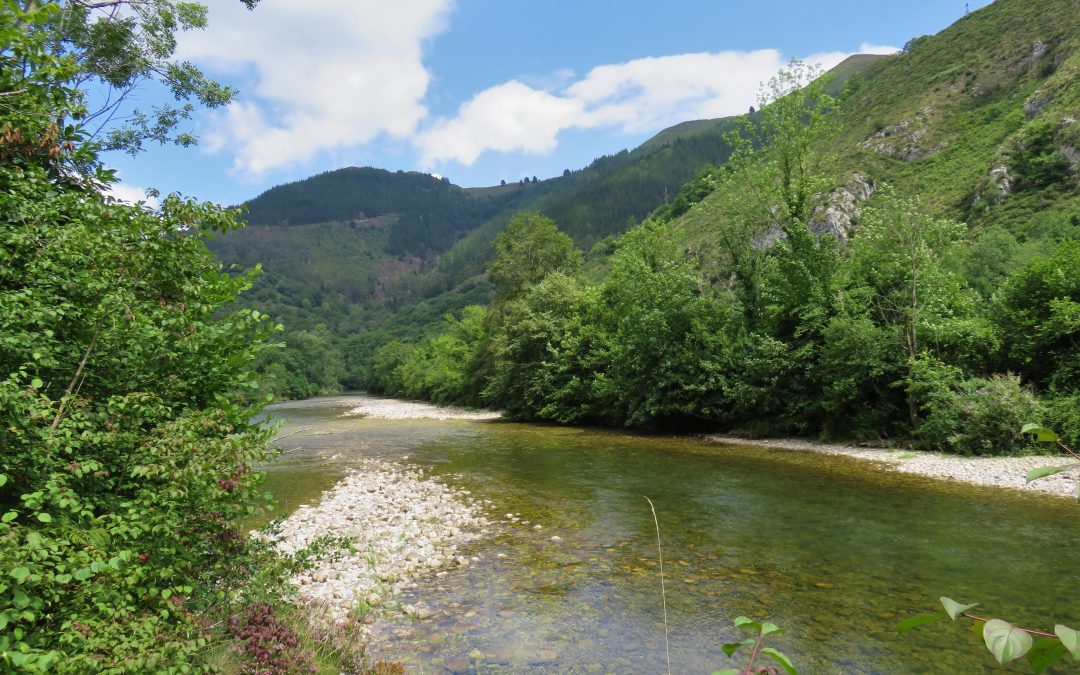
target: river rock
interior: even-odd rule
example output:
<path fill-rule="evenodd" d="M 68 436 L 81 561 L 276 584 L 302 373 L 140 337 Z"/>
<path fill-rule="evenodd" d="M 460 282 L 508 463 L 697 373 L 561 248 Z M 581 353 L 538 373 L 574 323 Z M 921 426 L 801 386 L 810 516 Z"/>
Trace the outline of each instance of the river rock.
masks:
<path fill-rule="evenodd" d="M 316 571 L 299 573 L 290 580 L 293 584 L 304 589 L 302 596 L 308 604 L 325 606 L 328 621 L 335 623 L 345 619 L 359 597 L 370 605 L 378 604 L 384 593 L 399 594 L 404 588 L 413 587 L 418 576 L 443 575 L 446 568 L 465 565 L 456 553 L 458 546 L 477 538 L 489 524 L 476 504 L 467 497 L 428 478 L 418 471 L 375 460 L 365 460 L 357 471 L 326 492 L 319 504 L 302 506 L 270 532 L 256 535 L 272 542 L 283 554 L 295 554 L 325 535 L 349 541 L 356 555 L 334 551 L 324 559 L 315 561 Z M 414 608 L 409 614 L 415 616 L 426 610 Z"/>

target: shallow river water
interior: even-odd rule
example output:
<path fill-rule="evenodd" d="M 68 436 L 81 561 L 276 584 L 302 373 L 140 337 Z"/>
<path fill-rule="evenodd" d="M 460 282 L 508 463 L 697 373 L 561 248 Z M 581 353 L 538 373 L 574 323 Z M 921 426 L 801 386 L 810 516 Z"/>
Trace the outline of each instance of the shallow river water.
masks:
<path fill-rule="evenodd" d="M 269 484 L 283 513 L 317 498 L 367 456 L 420 467 L 435 479 L 493 501 L 487 517 L 504 522 L 466 550 L 481 560 L 425 582 L 398 600 L 428 606 L 437 613 L 429 620 L 412 622 L 399 615 L 378 619 L 372 648 L 376 655 L 405 661 L 413 672 L 664 673 L 664 625 L 654 523 L 645 495 L 655 503 L 663 546 L 672 673 L 703 673 L 738 665 L 723 654 L 721 645 L 737 637 L 730 624 L 737 615 L 775 622 L 785 629 L 771 644 L 790 656 L 802 673 L 966 673 L 986 670 L 994 662 L 967 624 L 939 623 L 897 636 L 894 626 L 906 616 L 939 610 L 938 596 L 946 595 L 1030 627 L 1050 628 L 1056 622 L 1080 626 L 1074 571 L 1080 558 L 1080 506 L 1066 499 L 974 487 L 879 470 L 874 464 L 837 456 L 784 450 L 725 446 L 697 439 L 489 421 L 378 420 L 341 416 L 356 400 L 343 396 L 274 405 L 271 413 L 284 423 L 278 443 L 286 452 L 269 468 Z M 506 513 L 516 514 L 529 525 L 505 523 Z M 1024 664 L 1006 671 L 1031 672 Z"/>

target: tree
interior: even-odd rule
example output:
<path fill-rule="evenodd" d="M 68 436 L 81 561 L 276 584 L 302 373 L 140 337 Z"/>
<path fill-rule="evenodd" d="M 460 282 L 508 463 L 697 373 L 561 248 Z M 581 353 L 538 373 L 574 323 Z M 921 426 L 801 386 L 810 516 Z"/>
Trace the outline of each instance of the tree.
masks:
<path fill-rule="evenodd" d="M 514 217 L 503 232 L 496 237 L 493 243 L 495 255 L 487 270 L 488 277 L 498 288 L 499 298 L 505 301 L 516 297 L 551 273 L 557 271 L 572 275 L 580 269 L 583 259 L 581 251 L 575 247 L 572 240 L 558 229 L 553 220 L 539 213 L 523 213 Z"/>
<path fill-rule="evenodd" d="M 224 309 L 251 282 L 254 274 L 226 275 L 208 253 L 203 238 L 238 226 L 235 212 L 169 195 L 156 210 L 119 203 L 102 193 L 112 175 L 99 165 L 95 146 L 79 123 L 85 111 L 79 87 L 95 74 L 73 49 L 56 43 L 64 8 L 55 3 L 19 5 L 7 0 L 0 15 L 0 348 L 0 564 L 0 671 L 155 672 L 201 667 L 208 633 L 201 619 L 225 609 L 240 595 L 223 593 L 251 575 L 252 548 L 235 519 L 254 510 L 260 474 L 255 468 L 268 460 L 268 429 L 250 421 L 262 406 L 250 366 L 274 327 L 259 312 Z M 89 11 L 96 4 L 70 3 Z"/>
<path fill-rule="evenodd" d="M 906 367 L 903 385 L 907 395 L 908 416 L 912 431 L 919 428 L 919 404 L 916 381 L 920 360 L 928 348 L 923 333 L 928 327 L 971 312 L 973 300 L 961 276 L 944 264 L 966 232 L 964 225 L 950 220 L 930 217 L 921 212 L 917 202 L 897 197 L 889 189 L 883 189 L 881 199 L 877 206 L 865 209 L 860 228 L 852 244 L 852 256 L 849 273 L 853 284 L 849 291 L 858 295 L 860 288 L 866 289 L 867 313 L 873 322 L 893 331 L 905 357 Z"/>
<path fill-rule="evenodd" d="M 178 0 L 4 0 L 5 11 L 15 12 L 25 29 L 42 35 L 49 54 L 56 59 L 66 59 L 77 68 L 77 75 L 67 81 L 67 85 L 85 99 L 84 93 L 92 89 L 102 94 L 103 103 L 95 109 L 65 110 L 87 138 L 101 138 L 104 148 L 138 153 L 146 141 L 190 146 L 198 141 L 192 133 L 178 129 L 190 119 L 196 104 L 211 108 L 221 107 L 231 101 L 235 92 L 209 78 L 192 63 L 175 59 L 176 32 L 203 29 L 207 24 L 207 9 L 202 3 Z M 134 91 L 146 81 L 156 81 L 168 89 L 175 102 L 152 106 L 149 110 L 133 109 L 123 119 L 119 118 Z M 22 68 L 24 76 L 37 65 L 28 61 Z M 259 0 L 239 0 L 252 10 Z M 60 116 L 55 119 L 62 128 L 66 124 Z"/>

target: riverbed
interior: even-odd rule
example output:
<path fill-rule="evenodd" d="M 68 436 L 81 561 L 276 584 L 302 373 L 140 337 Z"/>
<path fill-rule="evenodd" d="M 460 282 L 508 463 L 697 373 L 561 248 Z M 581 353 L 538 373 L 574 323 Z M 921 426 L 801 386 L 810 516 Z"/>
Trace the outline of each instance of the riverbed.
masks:
<path fill-rule="evenodd" d="M 427 607 L 423 620 L 385 609 L 371 626 L 375 656 L 404 660 L 414 672 L 664 672 L 664 631 L 655 530 L 646 495 L 656 504 L 664 556 L 673 673 L 695 673 L 733 666 L 720 647 L 735 637 L 730 622 L 740 613 L 785 627 L 774 643 L 807 673 L 972 672 L 991 664 L 979 637 L 964 627 L 942 624 L 897 637 L 895 623 L 913 614 L 935 611 L 940 594 L 980 604 L 983 611 L 1045 629 L 1055 623 L 1080 624 L 1072 583 L 1073 565 L 1080 552 L 1075 503 L 1060 498 L 965 485 L 886 471 L 854 458 L 769 448 L 724 445 L 697 438 L 678 438 L 472 419 L 378 419 L 344 414 L 370 398 L 337 397 L 276 405 L 272 412 L 284 422 L 279 442 L 285 453 L 270 469 L 269 488 L 278 496 L 280 515 L 318 502 L 322 493 L 373 460 L 399 466 L 470 497 L 484 508 L 490 531 L 463 544 L 459 553 L 472 563 L 421 576 L 401 588 L 394 605 Z"/>

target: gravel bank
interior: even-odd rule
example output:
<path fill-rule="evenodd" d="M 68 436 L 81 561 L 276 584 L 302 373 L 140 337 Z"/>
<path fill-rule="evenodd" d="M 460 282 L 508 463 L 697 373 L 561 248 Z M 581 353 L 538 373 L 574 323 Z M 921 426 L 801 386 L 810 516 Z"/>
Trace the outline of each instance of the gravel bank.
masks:
<path fill-rule="evenodd" d="M 470 565 L 470 559 L 458 553 L 459 546 L 487 533 L 491 523 L 482 516 L 480 501 L 471 498 L 468 491 L 451 489 L 425 477 L 419 471 L 401 468 L 381 461 L 369 460 L 359 470 L 325 493 L 317 506 L 302 505 L 282 523 L 274 538 L 281 553 L 294 553 L 306 547 L 321 535 L 353 538 L 357 554 L 320 561 L 313 570 L 296 576 L 291 581 L 298 589 L 301 600 L 313 606 L 323 608 L 331 621 L 342 622 L 354 607 L 384 605 L 396 609 L 393 597 L 422 576 L 446 574 L 446 568 Z M 425 619 L 425 608 L 406 606 L 404 612 Z"/>
<path fill-rule="evenodd" d="M 1078 476 L 1076 472 L 1068 472 L 1047 477 L 1026 485 L 1024 478 L 1028 471 L 1043 466 L 1058 466 L 1071 463 L 1071 458 L 1060 456 L 988 457 L 966 457 L 919 451 L 872 449 L 846 445 L 824 444 L 790 439 L 768 440 L 753 440 L 720 435 L 706 436 L 706 439 L 720 443 L 826 453 L 880 462 L 891 470 L 946 480 L 954 480 L 982 486 L 999 487 L 1071 497 L 1076 495 Z"/>
<path fill-rule="evenodd" d="M 433 419 L 437 420 L 460 419 L 483 420 L 500 418 L 500 413 L 492 411 L 471 411 L 457 408 L 438 406 L 425 403 L 388 398 L 370 398 L 344 414 L 354 416 L 359 415 L 379 419 Z"/>

